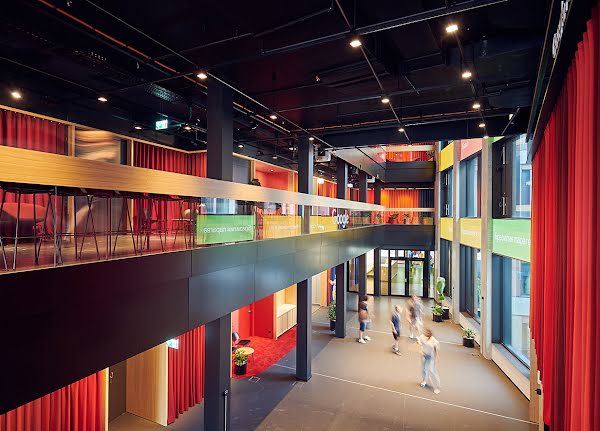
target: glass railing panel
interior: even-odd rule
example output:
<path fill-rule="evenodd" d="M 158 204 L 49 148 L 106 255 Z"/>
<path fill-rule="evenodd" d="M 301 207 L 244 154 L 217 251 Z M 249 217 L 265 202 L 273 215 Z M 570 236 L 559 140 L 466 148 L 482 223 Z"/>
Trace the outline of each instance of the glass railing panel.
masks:
<path fill-rule="evenodd" d="M 383 217 L 385 221 L 385 224 L 398 224 L 421 225 L 434 225 L 434 214 L 435 210 L 432 208 L 395 208 L 393 209 L 387 209 L 384 213 Z"/>

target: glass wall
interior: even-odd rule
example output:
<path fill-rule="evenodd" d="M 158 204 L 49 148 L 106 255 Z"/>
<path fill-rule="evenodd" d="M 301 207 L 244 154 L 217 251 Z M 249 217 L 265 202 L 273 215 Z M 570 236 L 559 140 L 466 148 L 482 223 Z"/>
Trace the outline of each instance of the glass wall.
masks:
<path fill-rule="evenodd" d="M 481 322 L 481 310 L 480 306 L 481 292 L 481 250 L 461 245 L 460 267 L 461 281 L 460 279 L 461 289 L 461 310 L 466 312 L 478 322 Z"/>
<path fill-rule="evenodd" d="M 493 200 L 492 212 L 494 218 L 531 218 L 531 189 L 532 167 L 528 160 L 528 147 L 525 134 L 516 137 L 504 139 L 494 143 L 492 152 L 493 176 L 492 188 Z"/>
<path fill-rule="evenodd" d="M 452 242 L 442 239 L 440 241 L 440 276 L 444 278 L 446 282 L 445 287 L 444 294 L 449 301 L 452 297 Z"/>
<path fill-rule="evenodd" d="M 494 268 L 498 270 L 498 274 L 494 279 L 493 289 L 500 298 L 500 342 L 525 364 L 529 366 L 530 360 L 530 330 L 529 325 L 530 303 L 530 263 L 501 256 L 494 255 Z"/>
<path fill-rule="evenodd" d="M 449 168 L 441 173 L 441 204 L 440 215 L 443 217 L 447 217 L 452 216 L 452 208 L 453 180 L 452 182 L 453 174 L 453 169 Z"/>
<path fill-rule="evenodd" d="M 462 161 L 460 162 L 460 181 L 461 185 L 460 208 L 460 217 L 480 217 L 480 172 L 479 165 L 480 158 L 478 155 Z"/>
<path fill-rule="evenodd" d="M 512 208 L 511 216 L 518 218 L 531 218 L 531 177 L 532 175 L 531 164 L 527 162 L 527 157 L 528 150 L 525 135 L 521 135 L 512 146 L 512 177 L 511 181 L 512 195 L 511 210 Z"/>

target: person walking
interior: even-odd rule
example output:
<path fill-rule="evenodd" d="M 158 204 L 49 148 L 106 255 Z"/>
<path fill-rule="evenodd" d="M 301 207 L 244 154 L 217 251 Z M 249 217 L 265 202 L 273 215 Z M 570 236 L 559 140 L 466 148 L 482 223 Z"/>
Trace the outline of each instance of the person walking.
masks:
<path fill-rule="evenodd" d="M 367 325 L 369 321 L 368 301 L 368 297 L 366 295 L 360 298 L 358 315 L 359 325 L 359 337 L 357 341 L 363 344 L 371 340 L 367 334 L 366 336 Z"/>
<path fill-rule="evenodd" d="M 431 380 L 435 395 L 440 393 L 440 379 L 438 371 L 439 361 L 439 349 L 440 343 L 433 335 L 431 330 L 427 328 L 423 332 L 417 339 L 417 341 L 421 347 L 422 369 L 422 381 L 419 386 L 426 387 L 428 379 Z"/>
<path fill-rule="evenodd" d="M 399 347 L 400 328 L 401 316 L 401 309 L 399 305 L 395 305 L 394 310 L 391 316 L 390 321 L 391 326 L 392 330 L 392 334 L 394 339 L 394 343 L 392 346 L 392 351 L 398 355 L 401 355 Z"/>
<path fill-rule="evenodd" d="M 409 299 L 407 305 L 407 310 L 406 314 L 407 320 L 409 324 L 410 330 L 410 339 L 414 340 L 418 337 L 421 332 L 422 324 L 422 304 L 420 299 L 417 295 L 412 295 Z"/>

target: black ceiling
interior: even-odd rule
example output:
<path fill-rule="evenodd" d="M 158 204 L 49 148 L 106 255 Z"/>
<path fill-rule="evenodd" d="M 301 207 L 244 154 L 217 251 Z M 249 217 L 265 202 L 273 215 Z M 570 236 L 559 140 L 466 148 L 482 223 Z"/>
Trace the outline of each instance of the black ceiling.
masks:
<path fill-rule="evenodd" d="M 427 141 L 525 132 L 545 26 L 547 0 L 400 1 L 396 0 L 349 1 L 307 0 L 297 2 L 224 0 L 212 2 L 183 1 L 163 2 L 108 0 L 23 0 L 6 3 L 0 20 L 0 80 L 5 89 L 0 94 L 0 102 L 111 130 L 143 136 L 185 149 L 204 149 L 206 118 L 206 86 L 211 84 L 195 77 L 201 69 L 241 90 L 236 95 L 235 150 L 244 151 L 262 150 L 266 158 L 277 152 L 280 163 L 294 164 L 294 148 L 299 139 L 307 139 L 307 130 L 329 145 L 340 147 Z M 151 130 L 133 131 L 134 123 L 150 129 L 161 115 L 168 116 L 174 126 L 163 134 Z M 350 35 L 360 35 L 365 54 L 349 46 Z M 25 96 L 19 103 L 10 99 L 9 90 L 19 87 Z M 459 24 L 457 35 L 448 35 L 445 29 L 449 21 Z M 388 95 L 396 114 L 379 100 L 383 92 Z M 473 80 L 461 79 L 462 69 L 473 71 Z M 275 123 L 268 119 L 271 109 L 281 115 Z M 474 99 L 482 104 L 481 112 L 471 109 Z M 102 94 L 110 100 L 103 105 L 95 99 Z M 406 128 L 406 135 L 397 132 L 400 123 Z M 191 132 L 177 125 L 191 124 Z M 517 114 L 509 126 L 508 114 Z M 486 130 L 477 126 L 484 118 Z M 243 141 L 245 149 L 236 148 Z"/>

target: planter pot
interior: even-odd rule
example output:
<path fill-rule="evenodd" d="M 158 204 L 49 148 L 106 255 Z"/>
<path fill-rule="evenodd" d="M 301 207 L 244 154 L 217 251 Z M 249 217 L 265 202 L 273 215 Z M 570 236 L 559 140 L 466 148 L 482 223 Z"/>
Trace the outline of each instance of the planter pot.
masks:
<path fill-rule="evenodd" d="M 331 331 L 335 331 L 335 323 L 337 322 L 330 320 L 330 329 Z"/>
<path fill-rule="evenodd" d="M 436 322 L 442 322 L 442 315 L 433 315 L 433 321 Z"/>
<path fill-rule="evenodd" d="M 474 346 L 474 339 L 471 339 L 463 338 L 463 346 L 470 348 L 473 348 Z"/>
<path fill-rule="evenodd" d="M 246 364 L 240 365 L 235 364 L 234 367 L 234 374 L 237 375 L 245 375 L 247 371 L 247 362 Z"/>
<path fill-rule="evenodd" d="M 450 312 L 449 307 L 445 307 L 444 305 L 443 310 L 442 319 L 444 320 L 448 320 L 450 319 L 449 310 Z"/>

